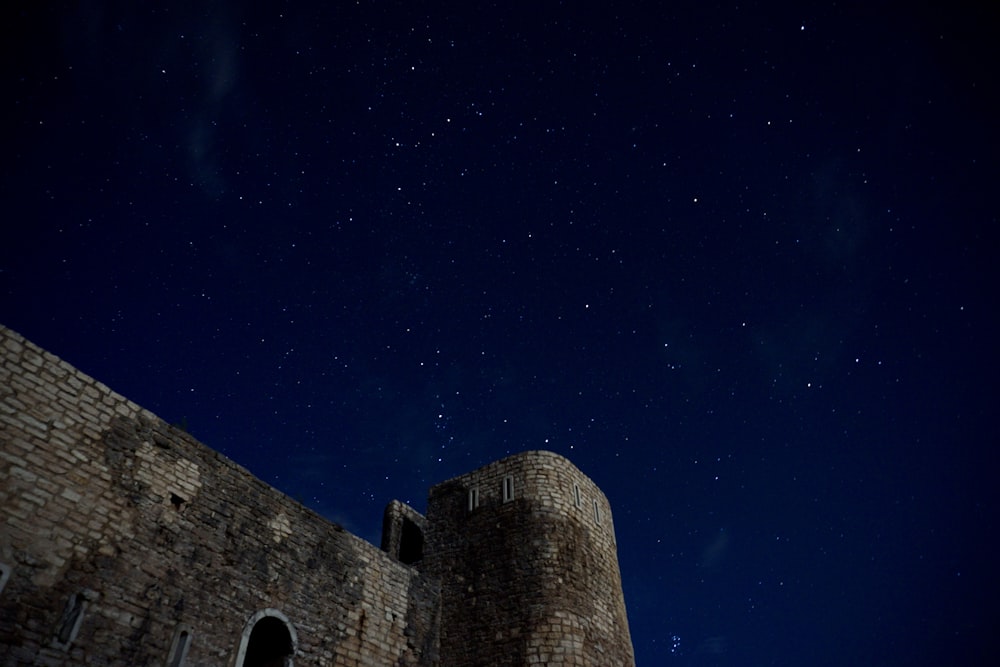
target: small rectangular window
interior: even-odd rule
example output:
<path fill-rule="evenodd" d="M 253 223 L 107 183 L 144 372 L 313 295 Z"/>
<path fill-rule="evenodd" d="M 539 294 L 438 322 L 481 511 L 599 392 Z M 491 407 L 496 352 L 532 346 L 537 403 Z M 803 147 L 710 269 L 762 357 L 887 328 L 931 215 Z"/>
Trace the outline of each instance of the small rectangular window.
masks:
<path fill-rule="evenodd" d="M 55 635 L 55 645 L 59 648 L 65 650 L 74 642 L 78 633 L 89 601 L 97 598 L 95 592 L 85 589 L 76 593 L 69 598 L 56 628 Z"/>
<path fill-rule="evenodd" d="M 186 663 L 186 659 L 191 640 L 191 632 L 186 626 L 182 626 L 176 631 L 168 662 L 168 667 L 183 667 Z"/>
<path fill-rule="evenodd" d="M 468 492 L 468 510 L 471 512 L 479 507 L 479 487 L 471 487 Z"/>
<path fill-rule="evenodd" d="M 0 592 L 1 594 L 10 576 L 11 571 L 11 567 L 4 563 L 0 563 Z"/>
<path fill-rule="evenodd" d="M 514 479 L 512 475 L 506 475 L 503 480 L 502 492 L 503 502 L 511 501 L 514 497 Z"/>
<path fill-rule="evenodd" d="M 574 505 L 578 508 L 582 506 L 582 501 L 580 488 L 578 484 L 574 484 L 573 490 L 574 496 Z"/>
<path fill-rule="evenodd" d="M 601 521 L 601 513 L 599 505 L 596 499 L 593 501 L 594 517 L 595 522 L 600 523 Z"/>

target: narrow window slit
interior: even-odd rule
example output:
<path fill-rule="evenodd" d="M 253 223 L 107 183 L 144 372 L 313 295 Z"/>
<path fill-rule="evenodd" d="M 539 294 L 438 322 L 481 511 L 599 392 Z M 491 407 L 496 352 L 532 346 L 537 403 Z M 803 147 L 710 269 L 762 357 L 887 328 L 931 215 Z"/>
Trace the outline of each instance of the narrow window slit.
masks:
<path fill-rule="evenodd" d="M 4 563 L 0 563 L 0 592 L 1 594 L 10 576 L 11 572 L 11 567 Z"/>
<path fill-rule="evenodd" d="M 190 630 L 186 627 L 182 626 L 177 631 L 174 638 L 168 660 L 168 667 L 183 667 L 186 663 L 186 659 L 192 638 Z"/>
<path fill-rule="evenodd" d="M 80 628 L 88 602 L 97 598 L 97 594 L 91 590 L 85 589 L 74 594 L 69 598 L 56 628 L 54 642 L 57 647 L 64 650 L 68 649 L 75 640 Z"/>
<path fill-rule="evenodd" d="M 479 507 L 479 487 L 473 487 L 469 489 L 468 496 L 468 510 L 471 512 Z"/>

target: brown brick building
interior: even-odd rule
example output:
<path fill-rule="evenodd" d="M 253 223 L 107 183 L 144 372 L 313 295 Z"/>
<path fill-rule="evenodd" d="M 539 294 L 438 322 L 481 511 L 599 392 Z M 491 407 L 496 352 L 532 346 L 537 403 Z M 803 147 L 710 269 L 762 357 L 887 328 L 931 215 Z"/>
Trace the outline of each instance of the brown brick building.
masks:
<path fill-rule="evenodd" d="M 278 665 L 412 666 L 575 665 L 606 667 L 634 665 L 609 502 L 593 482 L 563 457 L 542 450 L 517 454 L 431 488 L 426 517 L 396 500 L 386 508 L 381 549 L 368 544 L 252 476 L 249 472 L 12 331 L 0 328 L 0 665 L 200 666 L 247 667 Z"/>

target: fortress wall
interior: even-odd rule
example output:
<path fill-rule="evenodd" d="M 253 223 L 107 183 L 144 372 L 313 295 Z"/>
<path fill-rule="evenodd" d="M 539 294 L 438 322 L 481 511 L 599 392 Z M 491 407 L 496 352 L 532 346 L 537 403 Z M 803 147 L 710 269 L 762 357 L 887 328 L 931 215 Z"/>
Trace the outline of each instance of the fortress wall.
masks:
<path fill-rule="evenodd" d="M 383 551 L 349 534 L 252 476 L 249 472 L 8 329 L 0 326 L 0 659 L 0 665 L 237 666 L 280 664 L 285 656 L 300 665 L 486 666 L 563 665 L 634 667 L 634 659 L 624 606 L 611 511 L 606 497 L 590 479 L 560 455 L 535 450 L 512 456 L 433 487 L 426 517 L 398 501 L 385 509 Z"/>
<path fill-rule="evenodd" d="M 597 486 L 566 459 L 551 452 L 535 451 L 512 456 L 431 488 L 427 516 L 429 549 L 423 568 L 442 580 L 441 654 L 444 661 L 454 666 L 551 664 L 602 667 L 635 665 L 624 605 L 611 511 L 607 499 Z"/>
<path fill-rule="evenodd" d="M 249 472 L 8 329 L 0 327 L 0 581 L 0 665 L 165 665 L 181 632 L 188 635 L 186 665 L 235 665 L 249 635 L 248 620 L 264 617 L 278 625 L 277 638 L 293 642 L 296 665 L 437 665 L 438 583 L 329 522 L 252 476 Z"/>

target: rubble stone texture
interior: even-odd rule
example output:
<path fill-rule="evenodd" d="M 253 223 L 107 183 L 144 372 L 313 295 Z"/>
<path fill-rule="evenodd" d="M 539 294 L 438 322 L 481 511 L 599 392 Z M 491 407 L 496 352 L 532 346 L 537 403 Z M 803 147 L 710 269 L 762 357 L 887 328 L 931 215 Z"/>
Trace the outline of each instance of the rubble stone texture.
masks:
<path fill-rule="evenodd" d="M 0 665 L 212 666 L 247 667 L 270 665 L 416 666 L 577 665 L 605 667 L 634 665 L 609 504 L 600 489 L 567 460 L 550 452 L 524 452 L 431 488 L 426 517 L 396 500 L 385 509 L 381 550 L 347 532 L 251 475 L 248 471 L 7 328 L 0 326 L 0 659 Z"/>

